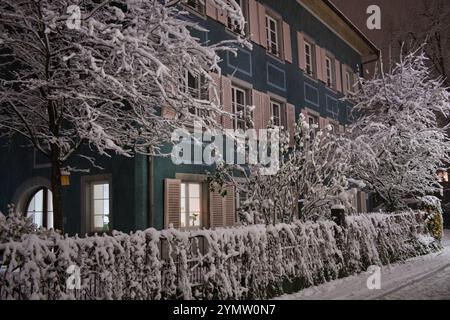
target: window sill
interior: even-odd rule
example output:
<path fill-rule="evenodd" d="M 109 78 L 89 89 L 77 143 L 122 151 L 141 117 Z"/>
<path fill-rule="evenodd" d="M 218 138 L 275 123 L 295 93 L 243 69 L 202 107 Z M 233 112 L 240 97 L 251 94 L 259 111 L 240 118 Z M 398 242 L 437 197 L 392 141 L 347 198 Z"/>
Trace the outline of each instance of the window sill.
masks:
<path fill-rule="evenodd" d="M 318 79 L 313 76 L 312 76 L 307 73 L 305 72 L 307 71 L 303 71 L 303 75 L 308 79 L 315 82 L 316 83 L 318 83 Z"/>
<path fill-rule="evenodd" d="M 282 54 L 279 55 L 281 56 L 278 56 L 274 54 L 267 50 L 269 49 L 265 48 L 267 56 L 268 56 L 279 62 L 283 64 L 285 64 L 285 61 Z"/>
<path fill-rule="evenodd" d="M 207 20 L 206 11 L 202 12 L 200 12 L 190 7 L 185 4 L 181 4 L 181 5 L 183 8 L 183 9 L 196 16 L 205 20 Z"/>

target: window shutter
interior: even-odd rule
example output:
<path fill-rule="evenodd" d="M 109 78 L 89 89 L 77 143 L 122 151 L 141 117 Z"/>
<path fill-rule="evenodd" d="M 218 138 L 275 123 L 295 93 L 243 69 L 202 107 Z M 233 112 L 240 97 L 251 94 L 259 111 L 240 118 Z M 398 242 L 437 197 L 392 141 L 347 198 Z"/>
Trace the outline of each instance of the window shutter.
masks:
<path fill-rule="evenodd" d="M 342 86 L 341 69 L 341 65 L 339 61 L 337 60 L 335 60 L 335 67 L 336 85 L 336 90 L 340 92 L 342 92 Z"/>
<path fill-rule="evenodd" d="M 260 92 L 256 90 L 252 90 L 252 103 L 254 107 L 253 113 L 254 129 L 255 129 L 259 132 L 260 129 L 263 129 L 262 120 L 262 111 L 261 98 L 261 94 Z"/>
<path fill-rule="evenodd" d="M 322 78 L 325 83 L 327 82 L 327 77 L 326 60 L 326 50 L 322 48 L 321 47 L 321 52 L 322 70 Z"/>
<path fill-rule="evenodd" d="M 262 129 L 265 129 L 268 125 L 271 118 L 270 98 L 267 94 L 263 93 L 261 93 L 261 103 L 262 123 Z"/>
<path fill-rule="evenodd" d="M 217 11 L 217 20 L 221 23 L 225 25 L 228 25 L 228 16 L 225 10 L 219 9 Z"/>
<path fill-rule="evenodd" d="M 232 129 L 233 127 L 232 116 L 233 112 L 232 107 L 232 98 L 231 85 L 231 81 L 230 79 L 223 76 L 222 79 L 222 89 L 223 109 L 224 111 L 230 113 L 230 115 L 231 116 L 227 115 L 222 116 L 222 124 L 225 129 Z"/>
<path fill-rule="evenodd" d="M 315 46 L 316 65 L 316 71 L 317 79 L 323 81 L 324 81 L 323 76 L 323 72 L 322 68 L 323 64 L 322 57 L 322 50 L 320 46 L 316 45 Z"/>
<path fill-rule="evenodd" d="M 343 88 L 343 93 L 346 94 L 347 94 L 349 90 L 346 77 L 347 72 L 348 68 L 348 66 L 344 64 L 342 66 L 342 70 Z"/>
<path fill-rule="evenodd" d="M 287 104 L 286 107 L 287 128 L 288 131 L 290 136 L 290 145 L 293 145 L 294 143 L 295 127 L 296 122 L 295 115 L 295 106 L 291 104 Z"/>
<path fill-rule="evenodd" d="M 325 118 L 321 117 L 320 116 L 319 123 L 319 127 L 321 130 L 326 128 L 325 127 L 329 124 L 329 120 Z"/>
<path fill-rule="evenodd" d="M 357 72 L 353 74 L 353 85 L 354 85 L 352 89 L 353 89 L 352 91 L 356 94 L 358 94 L 359 90 L 359 86 L 358 82 L 359 76 L 359 72 L 358 74 Z"/>
<path fill-rule="evenodd" d="M 249 0 L 249 23 L 251 38 L 251 40 L 258 44 L 260 44 L 259 25 L 258 10 L 258 6 L 256 1 L 254 0 Z"/>
<path fill-rule="evenodd" d="M 224 199 L 219 192 L 215 191 L 210 191 L 209 202 L 210 224 L 210 228 L 214 228 L 223 227 L 224 225 L 224 216 L 223 203 Z"/>
<path fill-rule="evenodd" d="M 366 195 L 366 193 L 361 191 L 362 192 L 358 192 L 359 200 L 359 207 L 358 209 L 359 213 L 367 213 Z"/>
<path fill-rule="evenodd" d="M 226 188 L 227 193 L 224 199 L 225 217 L 225 226 L 230 227 L 235 225 L 236 223 L 235 193 L 235 189 L 233 185 L 228 185 Z"/>
<path fill-rule="evenodd" d="M 266 17 L 265 8 L 261 3 L 257 3 L 258 8 L 259 30 L 259 35 L 260 45 L 266 48 L 267 48 L 267 43 L 266 24 Z"/>
<path fill-rule="evenodd" d="M 214 89 L 215 88 L 210 88 L 209 93 L 209 101 L 215 104 L 220 108 L 221 108 L 221 81 L 220 77 L 218 74 L 211 72 L 210 75 L 213 80 L 215 86 L 216 92 L 215 94 Z M 218 125 L 221 121 L 221 115 L 216 115 L 218 116 L 214 118 Z"/>
<path fill-rule="evenodd" d="M 171 107 L 167 105 L 166 106 L 162 106 L 162 108 L 161 113 L 163 118 L 170 119 L 174 119 L 176 116 L 176 111 Z"/>
<path fill-rule="evenodd" d="M 181 210 L 180 206 L 181 190 L 181 181 L 176 179 L 165 179 L 164 182 L 165 189 L 164 194 L 164 226 L 167 230 L 171 225 L 175 228 L 180 228 L 180 220 Z"/>
<path fill-rule="evenodd" d="M 304 35 L 302 33 L 298 32 L 297 33 L 298 52 L 298 54 L 299 68 L 304 71 L 306 70 L 306 62 L 304 49 L 305 47 Z"/>
<path fill-rule="evenodd" d="M 217 20 L 218 19 L 217 14 L 217 10 L 215 6 L 209 1 L 205 1 L 206 5 L 206 15 L 211 18 L 215 20 Z"/>
<path fill-rule="evenodd" d="M 284 52 L 285 60 L 291 63 L 292 63 L 292 53 L 291 40 L 290 27 L 287 23 L 283 21 L 283 34 L 284 48 Z"/>

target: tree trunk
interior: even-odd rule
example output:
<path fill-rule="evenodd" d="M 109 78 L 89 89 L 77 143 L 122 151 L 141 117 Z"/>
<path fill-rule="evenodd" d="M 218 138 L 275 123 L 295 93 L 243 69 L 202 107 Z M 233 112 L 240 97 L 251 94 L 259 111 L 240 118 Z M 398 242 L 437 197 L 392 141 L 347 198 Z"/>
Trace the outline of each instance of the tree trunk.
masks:
<path fill-rule="evenodd" d="M 63 216 L 62 207 L 62 198 L 61 175 L 61 165 L 59 159 L 60 152 L 58 147 L 52 145 L 51 156 L 51 160 L 52 168 L 51 177 L 52 195 L 53 207 L 54 229 L 61 231 L 62 235 L 64 232 Z"/>

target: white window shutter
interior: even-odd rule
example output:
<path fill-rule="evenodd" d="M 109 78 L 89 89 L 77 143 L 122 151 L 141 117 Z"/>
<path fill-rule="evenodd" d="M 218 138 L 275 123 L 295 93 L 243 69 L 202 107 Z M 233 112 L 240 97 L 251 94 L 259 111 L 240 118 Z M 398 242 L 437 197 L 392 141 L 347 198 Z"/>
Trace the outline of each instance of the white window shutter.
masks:
<path fill-rule="evenodd" d="M 294 145 L 295 125 L 296 125 L 295 110 L 295 106 L 291 104 L 287 104 L 286 107 L 287 131 L 288 130 L 290 137 L 290 144 L 291 146 Z"/>
<path fill-rule="evenodd" d="M 259 30 L 259 35 L 260 45 L 266 48 L 267 48 L 267 43 L 266 24 L 266 17 L 265 8 L 262 4 L 258 2 L 257 4 L 258 8 L 258 12 Z"/>
<path fill-rule="evenodd" d="M 316 66 L 316 75 L 318 80 L 324 81 L 323 76 L 323 70 L 322 54 L 322 50 L 320 46 L 316 45 L 315 44 L 315 48 Z"/>
<path fill-rule="evenodd" d="M 225 197 L 224 198 L 224 209 L 225 207 L 224 213 L 225 223 L 224 225 L 228 227 L 234 226 L 236 223 L 235 193 L 235 187 L 232 185 L 228 185 L 226 188 L 227 193 Z"/>
<path fill-rule="evenodd" d="M 232 116 L 233 112 L 232 103 L 232 94 L 231 81 L 228 77 L 222 76 L 222 96 L 223 110 L 226 112 L 230 114 L 231 115 L 224 115 L 222 118 L 222 124 L 225 129 L 232 129 L 233 127 L 233 120 Z"/>
<path fill-rule="evenodd" d="M 176 179 L 165 179 L 164 182 L 164 228 L 168 229 L 171 225 L 175 228 L 180 228 L 181 223 L 181 209 L 180 205 L 181 197 L 181 181 Z"/>
<path fill-rule="evenodd" d="M 290 26 L 284 20 L 283 22 L 283 36 L 284 52 L 284 56 L 286 61 L 292 63 L 292 52 L 291 39 Z"/>
<path fill-rule="evenodd" d="M 206 7 L 206 15 L 211 18 L 215 20 L 219 19 L 218 18 L 217 14 L 217 10 L 215 6 L 209 1 L 205 1 Z"/>
<path fill-rule="evenodd" d="M 216 191 L 210 191 L 209 198 L 209 210 L 210 224 L 210 228 L 216 228 L 223 227 L 224 225 L 224 208 L 223 203 L 224 199 L 220 193 Z"/>
<path fill-rule="evenodd" d="M 341 69 L 341 65 L 339 61 L 337 60 L 335 60 L 335 68 L 336 86 L 336 90 L 340 92 L 342 92 L 342 86 Z"/>
<path fill-rule="evenodd" d="M 258 15 L 258 5 L 256 1 L 257 0 L 249 0 L 249 26 L 250 30 L 251 40 L 258 44 L 260 44 L 259 20 Z"/>

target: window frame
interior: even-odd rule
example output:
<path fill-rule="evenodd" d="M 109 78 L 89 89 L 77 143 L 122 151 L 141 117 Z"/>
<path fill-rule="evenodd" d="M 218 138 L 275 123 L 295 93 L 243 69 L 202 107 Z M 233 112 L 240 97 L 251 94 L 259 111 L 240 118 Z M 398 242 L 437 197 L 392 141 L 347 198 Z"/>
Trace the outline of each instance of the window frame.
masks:
<path fill-rule="evenodd" d="M 303 48 L 305 59 L 305 73 L 309 76 L 313 78 L 316 78 L 315 64 L 315 45 L 310 41 L 306 39 L 304 41 L 304 48 Z M 307 46 L 309 49 L 309 55 L 307 52 Z M 308 65 L 308 55 L 310 61 Z"/>
<path fill-rule="evenodd" d="M 248 108 L 251 104 L 250 103 L 250 95 L 249 90 L 240 86 L 233 84 L 232 83 L 231 90 L 232 106 L 234 118 L 233 121 L 233 126 L 234 130 L 236 130 L 240 129 L 245 130 L 250 129 L 247 125 L 246 121 L 247 115 L 247 111 L 250 112 L 250 117 L 253 121 L 253 115 L 248 109 Z M 244 104 L 240 104 L 238 105 L 243 106 L 244 111 L 242 117 L 239 117 L 237 111 L 237 98 L 236 91 L 240 91 L 243 95 L 244 99 Z M 241 128 L 239 127 L 238 123 L 243 123 L 243 127 Z"/>
<path fill-rule="evenodd" d="M 42 224 L 38 225 L 33 219 L 33 223 L 39 226 L 37 227 L 42 227 L 48 229 L 54 228 L 54 210 L 49 211 L 50 206 L 49 204 L 52 199 L 51 194 L 52 196 L 52 191 L 48 188 L 44 186 L 38 188 L 33 192 L 31 194 L 26 203 L 25 210 L 25 214 L 28 219 L 29 217 L 29 208 L 33 199 L 34 199 L 39 192 L 43 191 L 42 200 L 42 211 L 35 210 L 32 212 L 41 212 L 42 216 Z M 50 211 L 52 215 L 52 224 L 49 228 L 49 215 Z M 53 209 L 53 203 L 51 208 Z"/>
<path fill-rule="evenodd" d="M 81 179 L 81 186 L 82 190 L 81 194 L 82 212 L 82 218 L 81 229 L 82 233 L 92 234 L 95 233 L 110 233 L 113 229 L 114 226 L 113 221 L 114 221 L 113 216 L 114 212 L 113 203 L 113 191 L 112 174 L 100 174 L 102 175 L 82 176 Z M 93 185 L 101 183 L 107 183 L 109 186 L 109 212 L 108 217 L 109 219 L 108 230 L 102 230 L 94 228 L 93 195 Z"/>
<path fill-rule="evenodd" d="M 237 26 L 233 26 L 230 18 L 228 16 L 227 20 L 227 24 L 226 26 L 229 31 L 235 34 L 239 34 L 243 31 L 244 35 L 248 35 L 249 34 L 248 29 L 248 23 L 246 23 L 243 30 L 240 30 Z M 239 5 L 241 7 L 242 13 L 246 22 L 248 22 L 248 10 L 249 12 L 248 5 L 248 1 L 246 0 L 235 0 Z"/>
<path fill-rule="evenodd" d="M 206 5 L 201 3 L 200 0 L 185 0 L 184 2 L 183 0 L 183 5 L 188 9 L 192 11 L 197 14 L 201 14 L 199 15 L 204 16 L 206 15 Z M 195 7 L 192 6 L 187 3 L 190 1 L 194 1 L 195 3 Z"/>
<path fill-rule="evenodd" d="M 347 88 L 347 91 L 351 93 L 354 93 L 354 89 L 352 85 L 353 79 L 352 72 L 348 69 L 346 69 L 345 72 L 345 80 Z"/>
<path fill-rule="evenodd" d="M 334 66 L 334 59 L 331 57 L 327 55 L 326 57 L 325 55 L 326 78 L 326 83 L 328 87 L 334 89 L 336 84 L 336 74 Z"/>
<path fill-rule="evenodd" d="M 203 203 L 203 183 L 198 181 L 194 181 L 182 180 L 180 184 L 180 229 L 196 229 L 204 227 L 204 219 L 203 214 L 204 216 Z M 198 218 L 199 226 L 190 226 L 190 206 L 191 208 L 190 201 L 191 197 L 189 195 L 189 185 L 198 185 L 199 191 L 198 203 L 199 207 L 199 213 Z M 184 192 L 185 205 L 184 203 L 185 212 L 181 212 L 181 202 L 184 197 L 181 196 L 182 192 L 183 184 L 185 189 Z M 189 221 L 184 227 L 182 224 L 182 217 L 183 213 L 185 216 L 185 221 Z"/>
<path fill-rule="evenodd" d="M 280 18 L 270 12 L 266 10 L 265 17 L 265 24 L 267 52 L 276 57 L 282 59 L 282 44 L 281 39 L 282 39 Z M 274 53 L 272 49 L 273 40 L 271 36 L 273 32 L 275 36 L 275 42 L 276 52 Z M 270 29 L 270 20 L 274 21 L 275 31 Z"/>
<path fill-rule="evenodd" d="M 280 102 L 273 99 L 270 100 L 270 105 L 271 117 L 274 125 L 276 126 L 285 128 L 285 126 L 283 122 L 282 112 L 283 108 L 283 104 Z M 279 113 L 277 118 L 279 124 L 277 125 L 274 120 L 275 119 L 274 106 L 278 106 L 278 111 Z"/>

